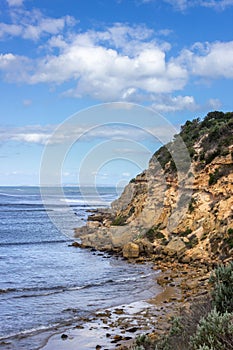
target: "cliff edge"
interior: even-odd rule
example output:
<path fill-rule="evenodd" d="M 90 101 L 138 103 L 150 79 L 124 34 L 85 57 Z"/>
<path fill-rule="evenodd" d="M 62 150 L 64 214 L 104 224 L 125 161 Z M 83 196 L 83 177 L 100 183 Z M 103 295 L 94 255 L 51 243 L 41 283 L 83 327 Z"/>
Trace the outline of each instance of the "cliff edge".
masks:
<path fill-rule="evenodd" d="M 75 230 L 75 236 L 81 239 L 83 247 L 93 247 L 99 250 L 108 250 L 121 251 L 126 258 L 150 257 L 154 260 L 174 259 L 186 263 L 198 261 L 203 263 L 223 261 L 229 260 L 233 253 L 233 119 L 233 112 L 226 113 L 214 111 L 209 113 L 203 120 L 196 119 L 186 122 L 179 134 L 174 136 L 173 141 L 157 150 L 149 162 L 148 169 L 141 173 L 126 186 L 120 198 L 113 202 L 109 210 L 100 210 L 89 216 L 86 225 Z"/>

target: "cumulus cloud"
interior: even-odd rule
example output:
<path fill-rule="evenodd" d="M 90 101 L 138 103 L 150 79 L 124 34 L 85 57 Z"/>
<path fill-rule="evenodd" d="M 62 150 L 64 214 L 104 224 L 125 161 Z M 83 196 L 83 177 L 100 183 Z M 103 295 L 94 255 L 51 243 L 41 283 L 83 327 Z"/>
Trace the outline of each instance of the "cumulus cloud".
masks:
<path fill-rule="evenodd" d="M 31 68 L 31 61 L 27 57 L 11 54 L 13 53 L 7 53 L 5 54 L 0 54 L 0 72 L 2 71 L 4 74 L 4 76 L 7 81 L 18 82 L 26 81 L 30 70 Z"/>
<path fill-rule="evenodd" d="M 28 80 L 31 84 L 42 83 L 53 83 L 60 84 L 66 81 L 72 80 L 76 80 L 77 85 L 65 93 L 67 95 L 77 97 L 81 97 L 87 95 L 99 100 L 106 101 L 117 99 L 131 101 L 138 101 L 142 91 L 147 93 L 170 92 L 184 88 L 187 81 L 187 71 L 173 60 L 167 59 L 166 55 L 170 48 L 170 44 L 163 42 L 157 42 L 153 36 L 151 31 L 140 27 L 130 28 L 118 24 L 103 31 L 96 32 L 90 31 L 76 35 L 69 44 L 60 37 L 54 38 L 50 42 L 52 48 L 56 47 L 60 50 L 58 55 L 48 55 L 38 63 L 35 73 L 30 76 Z"/>
<path fill-rule="evenodd" d="M 11 12 L 11 23 L 0 23 L 0 38 L 15 37 L 19 37 L 36 41 L 42 37 L 40 36 L 51 35 L 55 35 L 60 33 L 67 27 L 73 26 L 76 23 L 73 17 L 67 15 L 59 18 L 53 18 L 45 16 L 43 14 L 40 10 L 36 9 L 29 11 L 19 8 L 14 8 Z M 17 0 L 14 0 L 16 5 Z M 12 4 L 13 6 L 13 0 L 11 0 Z M 19 0 L 18 3 L 19 6 Z"/>
<path fill-rule="evenodd" d="M 153 106 L 152 104 L 153 109 L 159 112 L 175 112 L 185 110 L 194 111 L 198 109 L 199 107 L 195 101 L 194 97 L 192 96 L 177 96 L 163 95 L 161 96 L 155 96 Z"/>
<path fill-rule="evenodd" d="M 76 82 L 75 86 L 65 92 L 65 95 L 77 97 L 90 96 L 95 99 L 105 101 L 115 100 L 140 101 L 142 93 L 165 93 L 184 88 L 187 81 L 187 71 L 173 60 L 167 58 L 167 53 L 170 49 L 170 43 L 158 41 L 153 31 L 143 26 L 130 27 L 118 23 L 102 31 L 89 31 L 74 35 L 66 40 L 61 34 L 55 35 L 60 26 L 64 27 L 64 20 L 55 20 L 56 25 L 50 23 L 51 19 L 40 21 L 40 27 L 27 27 L 22 36 L 37 39 L 44 30 L 54 34 L 48 42 L 49 48 L 53 53 L 25 65 L 25 76 L 21 73 L 18 79 L 31 84 L 44 83 L 61 84 L 68 81 Z M 9 79 L 12 74 L 10 63 L 5 69 Z M 15 27 L 13 32 L 18 34 L 24 29 Z M 18 64 L 24 58 L 18 57 Z M 8 32 L 13 29 L 4 27 Z M 0 68 L 4 69 L 3 63 Z"/>
<path fill-rule="evenodd" d="M 233 79 L 233 41 L 228 42 L 224 42 L 206 43 L 197 43 L 190 49 L 183 50 L 178 59 L 179 62 L 187 67 L 193 75 L 201 76 L 202 77 L 211 79 L 220 78 L 226 78 Z"/>
<path fill-rule="evenodd" d="M 0 36 L 5 34 L 20 35 L 28 39 L 36 40 L 45 33 L 50 35 L 45 47 L 46 54 L 37 58 L 19 56 L 9 53 L 0 55 L 0 69 L 7 80 L 34 84 L 43 83 L 50 84 L 54 86 L 69 82 L 69 86 L 61 95 L 70 97 L 81 98 L 88 96 L 98 101 L 117 101 L 136 102 L 149 101 L 157 105 L 160 111 L 177 111 L 185 109 L 194 110 L 198 108 L 192 96 L 182 96 L 172 97 L 172 94 L 182 91 L 189 81 L 190 77 L 197 77 L 207 80 L 222 78 L 233 79 L 233 42 L 196 43 L 191 47 L 178 52 L 176 57 L 171 55 L 171 45 L 166 41 L 162 41 L 154 31 L 144 26 L 129 26 L 118 23 L 98 31 L 90 30 L 79 33 L 71 32 L 66 36 L 61 33 L 66 25 L 72 25 L 72 18 L 68 16 L 59 19 L 45 18 L 38 10 L 34 10 L 34 18 L 29 26 L 24 24 L 29 22 L 29 18 L 20 24 L 15 24 L 10 27 L 6 24 L 0 25 Z M 165 100 L 164 94 L 168 94 Z"/>
<path fill-rule="evenodd" d="M 201 111 L 207 109 L 212 109 L 216 110 L 220 108 L 221 107 L 221 103 L 219 99 L 216 99 L 212 98 L 207 101 L 203 105 L 199 105 L 195 100 L 196 99 L 192 96 L 185 96 L 177 95 L 179 96 L 163 95 L 156 95 L 158 96 L 154 96 L 152 107 L 155 111 L 160 112 L 169 113 L 181 111 Z"/>

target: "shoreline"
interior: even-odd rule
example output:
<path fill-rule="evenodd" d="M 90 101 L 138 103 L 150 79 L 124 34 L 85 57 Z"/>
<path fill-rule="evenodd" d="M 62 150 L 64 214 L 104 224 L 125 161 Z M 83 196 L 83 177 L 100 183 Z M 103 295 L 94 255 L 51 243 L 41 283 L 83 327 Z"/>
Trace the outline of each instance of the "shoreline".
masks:
<path fill-rule="evenodd" d="M 40 350 L 72 350 L 75 348 L 79 348 L 83 350 L 91 350 L 99 346 L 103 349 L 113 350 L 117 348 L 124 350 L 128 349 L 138 335 L 147 334 L 154 340 L 158 339 L 161 335 L 167 332 L 170 327 L 169 321 L 171 317 L 177 315 L 182 308 L 188 307 L 196 299 L 208 293 L 208 286 L 209 272 L 208 266 L 193 265 L 175 262 L 161 261 L 156 263 L 149 259 L 145 262 L 151 263 L 151 268 L 159 273 L 153 277 L 155 285 L 158 284 L 160 291 L 149 298 L 95 311 L 89 315 L 69 324 L 57 328 L 52 328 L 45 332 L 35 334 L 29 337 L 22 336 L 18 338 L 16 342 L 0 342 L 0 349 L 3 345 L 4 350 L 11 349 L 16 349 L 23 343 L 26 350 L 25 341 L 28 346 L 33 343 L 33 338 L 38 345 L 35 349 Z"/>
<path fill-rule="evenodd" d="M 155 295 L 154 294 L 147 298 L 118 305 L 107 308 L 97 310 L 92 314 L 90 316 L 80 320 L 77 325 L 73 325 L 62 331 L 59 331 L 49 336 L 44 344 L 37 349 L 40 350 L 72 350 L 75 348 L 79 348 L 83 350 L 92 350 L 99 346 L 103 349 L 107 349 L 111 350 L 133 341 L 136 336 L 142 334 L 142 329 L 149 334 L 154 328 L 158 316 L 159 310 L 150 309 L 152 305 L 149 300 L 152 299 L 164 291 L 157 283 L 157 277 L 160 273 L 156 274 L 157 270 L 153 268 L 152 262 L 149 260 L 147 261 L 143 261 L 143 265 L 151 264 L 151 270 L 154 270 L 154 274 L 153 278 L 155 289 L 156 287 L 161 290 Z M 140 262 L 125 260 L 120 254 L 110 253 L 112 255 L 123 260 L 127 264 L 137 264 Z M 148 325 L 147 316 L 150 318 L 150 325 Z"/>
<path fill-rule="evenodd" d="M 137 275 L 140 281 L 145 281 L 141 286 L 145 285 L 145 290 L 141 289 L 140 294 L 134 293 L 127 295 L 121 299 L 120 303 L 112 301 L 109 307 L 103 305 L 103 306 L 87 313 L 82 316 L 78 314 L 73 320 L 65 320 L 60 324 L 48 326 L 43 329 L 33 329 L 23 333 L 19 333 L 14 336 L 5 337 L 0 340 L 0 347 L 5 350 L 32 349 L 36 350 L 45 348 L 52 337 L 58 337 L 60 345 L 66 345 L 66 339 L 62 340 L 61 335 L 72 330 L 83 332 L 83 325 L 85 325 L 86 334 L 81 335 L 86 337 L 84 342 L 87 341 L 89 336 L 87 334 L 92 327 L 96 327 L 94 324 L 99 318 L 103 318 L 108 307 L 111 313 L 111 321 L 108 311 L 101 325 L 106 328 L 106 322 L 112 325 L 112 332 L 114 336 L 120 334 L 122 330 L 119 323 L 119 330 L 118 334 L 114 333 L 117 326 L 118 318 L 129 318 L 134 319 L 133 314 L 137 313 L 138 309 L 142 309 L 148 307 L 145 300 L 153 296 L 159 292 L 160 288 L 156 283 L 156 279 L 158 275 L 157 271 L 153 271 L 151 262 L 149 261 L 142 264 L 136 264 L 135 261 L 131 263 L 125 260 L 122 256 L 115 254 L 111 254 L 108 252 L 101 252 L 90 250 L 90 254 L 100 255 L 100 258 L 121 259 L 123 264 L 130 265 L 142 265 L 142 269 L 139 269 L 135 266 L 136 270 L 145 272 L 141 275 L 145 277 L 141 279 L 139 274 Z M 135 332 L 128 332 L 130 333 L 124 337 L 133 338 Z M 125 311 L 121 315 L 114 309 L 118 309 L 121 308 Z M 96 332 L 95 339 L 98 338 L 98 332 Z M 127 323 L 130 329 L 130 322 Z M 87 349 L 84 345 L 82 349 Z M 96 330 L 93 328 L 92 333 Z M 53 345 L 50 349 L 54 349 Z M 134 326 L 133 323 L 131 328 Z M 70 306 L 72 309 L 72 304 Z M 106 330 L 104 334 L 105 337 Z"/>
<path fill-rule="evenodd" d="M 207 266 L 191 266 L 187 264 L 179 263 L 160 262 L 159 264 L 154 265 L 153 269 L 157 271 L 161 270 L 155 281 L 161 289 L 158 294 L 148 299 L 121 305 L 119 306 L 97 311 L 94 316 L 86 320 L 83 324 L 68 328 L 65 333 L 59 332 L 50 336 L 47 340 L 46 344 L 39 348 L 41 350 L 72 350 L 81 344 L 82 350 L 103 349 L 113 350 L 117 348 L 124 350 L 129 349 L 138 335 L 147 334 L 151 339 L 155 340 L 168 331 L 170 327 L 170 321 L 172 317 L 178 315 L 181 309 L 188 308 L 193 301 L 207 294 L 208 294 L 208 281 L 210 273 Z"/>

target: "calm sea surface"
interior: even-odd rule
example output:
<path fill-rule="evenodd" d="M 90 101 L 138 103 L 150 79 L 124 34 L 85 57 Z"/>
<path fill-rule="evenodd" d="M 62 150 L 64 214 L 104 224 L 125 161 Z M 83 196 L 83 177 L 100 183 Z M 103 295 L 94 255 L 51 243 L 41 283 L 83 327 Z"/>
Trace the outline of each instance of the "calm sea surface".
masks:
<path fill-rule="evenodd" d="M 147 298 L 156 292 L 153 273 L 150 266 L 145 266 L 128 264 L 120 259 L 110 257 L 86 250 L 82 250 L 69 246 L 72 242 L 73 228 L 86 219 L 88 209 L 98 207 L 99 204 L 108 206 L 110 202 L 116 198 L 117 194 L 113 188 L 100 188 L 97 195 L 89 189 L 89 205 L 84 198 L 77 187 L 64 187 L 65 198 L 60 198 L 55 193 L 51 193 L 49 209 L 63 227 L 65 222 L 67 235 L 60 232 L 50 220 L 42 202 L 39 187 L 0 187 L 0 331 L 0 349 L 36 349 L 40 344 L 35 339 L 35 334 L 41 334 L 76 322 L 82 317 L 100 309 Z M 69 216 L 66 210 L 69 203 Z M 25 343 L 19 340 L 26 338 Z"/>

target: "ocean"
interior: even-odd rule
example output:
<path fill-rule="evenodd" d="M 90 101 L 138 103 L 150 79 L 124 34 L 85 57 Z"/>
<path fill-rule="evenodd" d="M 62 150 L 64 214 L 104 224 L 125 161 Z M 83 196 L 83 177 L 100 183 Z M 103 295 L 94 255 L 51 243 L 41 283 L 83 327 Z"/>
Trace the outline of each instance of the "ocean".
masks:
<path fill-rule="evenodd" d="M 64 187 L 64 197 L 60 198 L 53 190 L 50 196 L 49 211 L 45 209 L 41 196 L 39 187 L 0 187 L 0 333 L 0 349 L 31 350 L 40 348 L 45 338 L 57 331 L 74 324 L 84 317 L 102 309 L 149 298 L 156 293 L 156 286 L 154 280 L 154 273 L 150 265 L 129 264 L 122 259 L 103 253 L 72 247 L 74 229 L 81 222 L 85 223 L 88 214 L 87 210 L 96 208 L 103 205 L 108 206 L 117 196 L 115 188 L 105 187 L 98 188 L 98 197 L 95 190 L 89 189 L 88 194 L 89 202 L 82 194 L 78 187 Z M 50 211 L 64 228 L 61 232 L 48 217 Z"/>

